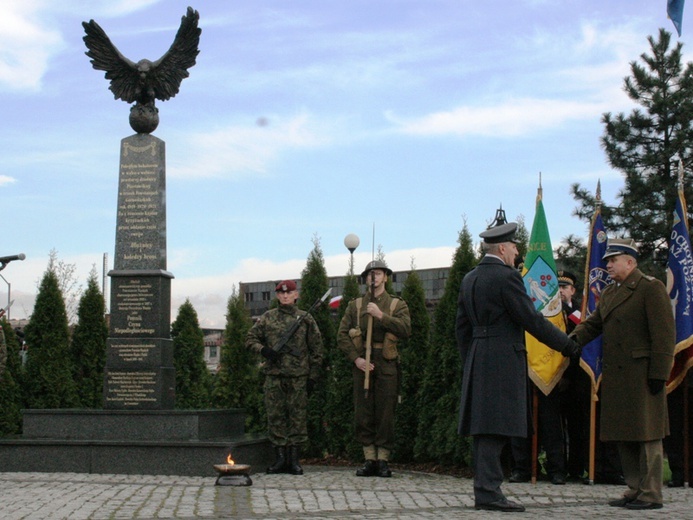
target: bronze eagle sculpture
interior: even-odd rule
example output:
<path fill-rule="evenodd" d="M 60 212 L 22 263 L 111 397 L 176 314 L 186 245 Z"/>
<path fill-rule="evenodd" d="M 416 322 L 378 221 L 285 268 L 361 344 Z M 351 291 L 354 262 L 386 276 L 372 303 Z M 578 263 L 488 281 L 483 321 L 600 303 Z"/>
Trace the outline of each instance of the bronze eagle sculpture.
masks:
<path fill-rule="evenodd" d="M 178 93 L 182 80 L 189 76 L 188 69 L 195 65 L 199 51 L 198 47 L 201 31 L 198 25 L 200 14 L 189 6 L 171 46 L 162 57 L 155 61 L 142 59 L 136 63 L 127 58 L 115 47 L 101 27 L 93 20 L 82 22 L 86 34 L 83 39 L 88 50 L 85 54 L 90 57 L 93 69 L 105 71 L 105 78 L 111 81 L 109 88 L 113 93 L 115 98 L 135 104 L 131 109 L 130 123 L 137 132 L 148 133 L 153 131 L 158 123 L 158 111 L 155 107 L 155 99 L 164 101 L 173 97 Z M 136 128 L 133 124 L 133 115 L 136 120 L 145 121 L 154 118 L 157 120 Z"/>

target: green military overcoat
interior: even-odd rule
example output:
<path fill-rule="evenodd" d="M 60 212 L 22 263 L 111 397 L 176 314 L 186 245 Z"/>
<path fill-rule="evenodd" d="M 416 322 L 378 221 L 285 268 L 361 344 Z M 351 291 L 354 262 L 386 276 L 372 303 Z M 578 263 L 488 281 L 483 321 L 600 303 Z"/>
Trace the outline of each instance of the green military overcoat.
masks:
<path fill-rule="evenodd" d="M 571 335 L 582 346 L 603 332 L 603 363 L 601 391 L 600 437 L 602 441 L 649 441 L 663 438 L 669 433 L 666 394 L 664 390 L 653 396 L 649 390 L 647 379 L 667 380 L 672 366 L 675 343 L 675 327 L 672 306 L 664 285 L 658 280 L 645 275 L 636 268 L 621 285 L 613 284 L 604 289 L 597 307 L 587 320 L 578 325 Z"/>

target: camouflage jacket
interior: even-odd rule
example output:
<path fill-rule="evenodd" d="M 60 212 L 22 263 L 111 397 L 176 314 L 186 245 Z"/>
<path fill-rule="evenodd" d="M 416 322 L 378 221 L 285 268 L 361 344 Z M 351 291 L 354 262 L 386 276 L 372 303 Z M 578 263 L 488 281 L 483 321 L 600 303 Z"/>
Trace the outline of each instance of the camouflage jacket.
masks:
<path fill-rule="evenodd" d="M 283 353 L 280 362 L 270 362 L 264 359 L 264 370 L 266 374 L 293 377 L 307 376 L 315 381 L 319 378 L 323 356 L 323 345 L 320 331 L 314 318 L 308 314 L 287 344 L 292 349 L 297 349 L 300 353 L 299 357 L 288 353 Z M 298 309 L 295 305 L 280 306 L 265 312 L 249 331 L 246 338 L 246 347 L 257 353 L 265 346 L 272 347 L 278 343 L 284 332 L 290 328 L 294 320 L 306 312 Z"/>

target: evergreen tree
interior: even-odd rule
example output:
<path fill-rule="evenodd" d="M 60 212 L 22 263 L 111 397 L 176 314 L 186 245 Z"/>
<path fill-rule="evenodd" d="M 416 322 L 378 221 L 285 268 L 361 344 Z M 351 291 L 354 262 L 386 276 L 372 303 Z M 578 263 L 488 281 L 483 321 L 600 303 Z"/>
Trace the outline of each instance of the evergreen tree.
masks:
<path fill-rule="evenodd" d="M 228 301 L 223 345 L 221 351 L 220 367 L 213 396 L 214 407 L 223 408 L 243 408 L 246 413 L 245 430 L 249 433 L 260 433 L 266 431 L 267 425 L 263 396 L 263 377 L 260 371 L 257 357 L 245 347 L 246 336 L 252 325 L 252 321 L 243 301 L 243 296 L 234 288 L 232 294 Z"/>
<path fill-rule="evenodd" d="M 408 304 L 410 315 L 412 332 L 409 338 L 402 340 L 399 345 L 400 359 L 400 393 L 402 401 L 397 410 L 397 422 L 394 455 L 397 461 L 408 462 L 414 460 L 414 444 L 416 439 L 420 412 L 417 401 L 417 393 L 420 387 L 424 376 L 420 360 L 426 359 L 429 349 L 429 336 L 431 323 L 430 316 L 426 307 L 424 286 L 413 265 L 403 285 L 402 297 Z"/>
<path fill-rule="evenodd" d="M 668 241 L 672 227 L 673 211 L 677 194 L 678 156 L 686 167 L 686 186 L 690 186 L 692 171 L 690 163 L 693 153 L 693 63 L 682 65 L 682 42 L 670 48 L 671 34 L 660 28 L 658 40 L 649 35 L 650 54 L 643 53 L 640 57 L 643 63 L 631 62 L 631 76 L 624 79 L 624 89 L 630 98 L 641 107 L 633 110 L 629 115 L 605 113 L 602 117 L 604 133 L 601 139 L 609 164 L 624 175 L 626 185 L 617 193 L 621 203 L 616 207 L 602 206 L 602 218 L 607 232 L 613 236 L 629 235 L 639 243 L 641 262 L 648 263 L 653 256 L 658 264 L 656 274 L 663 275 L 663 267 L 667 259 Z M 574 198 L 582 205 L 574 213 L 586 222 L 591 222 L 597 200 L 577 183 L 571 187 Z M 686 190 L 686 199 L 691 200 L 691 189 Z"/>
<path fill-rule="evenodd" d="M 0 324 L 4 333 L 5 341 L 7 349 L 7 358 L 4 373 L 0 374 L 0 437 L 10 436 L 19 433 L 21 426 L 21 416 L 22 400 L 21 391 L 18 381 L 20 379 L 21 361 L 19 352 L 20 348 L 19 342 L 16 334 L 8 322 L 4 319 L 1 319 Z"/>
<path fill-rule="evenodd" d="M 187 299 L 179 309 L 177 318 L 172 325 L 171 333 L 174 349 L 174 365 L 176 373 L 176 409 L 203 409 L 208 407 L 210 403 L 208 388 L 208 380 L 210 376 L 204 360 L 204 335 L 200 327 L 197 314 L 190 301 Z"/>
<path fill-rule="evenodd" d="M 70 350 L 70 339 L 67 318 L 63 296 L 58 284 L 58 279 L 50 261 L 47 271 L 42 278 L 31 318 L 25 329 L 25 340 L 28 346 L 28 353 L 25 367 L 24 392 L 27 408 L 40 409 L 71 408 L 77 406 L 79 402 L 72 374 Z"/>
<path fill-rule="evenodd" d="M 455 325 L 459 290 L 463 277 L 478 263 L 474 253 L 471 236 L 465 223 L 458 237 L 459 246 L 456 250 L 443 295 L 435 311 L 434 322 L 430 347 L 424 366 L 424 377 L 421 383 L 418 396 L 420 419 L 414 451 L 416 458 L 422 460 L 431 460 L 444 464 L 454 464 L 469 463 L 470 448 L 468 439 L 458 436 L 457 431 L 462 373 L 462 368 L 455 335 Z"/>
<path fill-rule="evenodd" d="M 322 373 L 324 379 L 318 382 L 309 400 L 308 419 L 308 428 L 309 444 L 306 448 L 306 455 L 319 457 L 324 455 L 326 444 L 326 434 L 323 422 L 323 411 L 326 405 L 327 391 L 324 380 L 326 361 L 329 351 L 336 349 L 336 337 L 335 328 L 327 305 L 321 305 L 313 311 L 313 315 L 321 332 L 325 354 Z M 300 309 L 306 310 L 329 289 L 329 281 L 324 264 L 324 259 L 319 238 L 314 235 L 313 242 L 314 246 L 309 255 L 301 277 L 301 289 L 298 305 Z"/>
<path fill-rule="evenodd" d="M 74 329 L 71 346 L 73 375 L 80 400 L 81 406 L 87 408 L 101 408 L 103 404 L 103 383 L 108 329 L 105 317 L 105 303 L 103 295 L 99 288 L 96 270 L 92 269 L 87 284 L 87 288 L 80 299 L 77 312 L 78 322 Z"/>
<path fill-rule="evenodd" d="M 334 344 L 326 350 L 327 367 L 326 378 L 327 397 L 324 410 L 326 437 L 326 449 L 328 454 L 337 457 L 346 457 L 352 460 L 361 460 L 363 454 L 361 445 L 355 441 L 354 430 L 353 379 L 352 371 L 353 365 L 341 350 L 336 348 L 336 339 Z M 337 315 L 337 324 L 344 315 L 349 302 L 354 299 L 360 297 L 358 279 L 353 270 L 353 257 L 350 258 L 350 270 L 344 280 L 344 286 L 342 297 Z"/>

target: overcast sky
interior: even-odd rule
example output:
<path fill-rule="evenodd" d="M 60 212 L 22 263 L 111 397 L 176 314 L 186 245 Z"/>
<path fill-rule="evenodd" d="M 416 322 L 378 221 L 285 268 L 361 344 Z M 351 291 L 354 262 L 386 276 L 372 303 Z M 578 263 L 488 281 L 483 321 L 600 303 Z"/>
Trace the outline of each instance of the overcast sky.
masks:
<path fill-rule="evenodd" d="M 663 27 L 677 36 L 666 14 L 666 0 L 376 0 L 205 0 L 191 6 L 200 12 L 200 55 L 176 97 L 158 104 L 161 122 L 154 135 L 166 142 L 168 270 L 174 274 L 172 319 L 185 298 L 190 298 L 204 327 L 224 327 L 226 303 L 237 283 L 299 277 L 315 237 L 319 237 L 330 277 L 345 274 L 349 262 L 343 238 L 353 232 L 362 239 L 355 257 L 358 271 L 370 260 L 374 242 L 394 270 L 449 266 L 464 221 L 475 237 L 486 228 L 500 203 L 512 220 L 522 215 L 531 227 L 540 172 L 549 227 L 555 247 L 567 234 L 586 236 L 588 226 L 574 217 L 570 185 L 577 181 L 592 192 L 600 179 L 605 203 L 614 203 L 624 179 L 608 166 L 599 144 L 602 112 L 628 112 L 633 108 L 622 89 L 631 62 L 650 49 L 646 39 Z M 0 256 L 25 253 L 26 261 L 10 263 L 1 274 L 11 285 L 12 319 L 30 316 L 36 290 L 54 248 L 60 260 L 76 265 L 82 286 L 94 265 L 101 278 L 104 252 L 111 269 L 114 250 L 120 139 L 133 134 L 128 122 L 129 105 L 113 98 L 103 72 L 94 70 L 84 52 L 82 20 L 96 19 L 125 57 L 159 59 L 172 42 L 190 0 L 4 0 L 0 28 L 0 182 L 2 241 Z M 7 285 L 0 279 L 0 304 L 7 301 Z M 689 10 L 684 13 L 682 43 L 688 35 Z"/>

